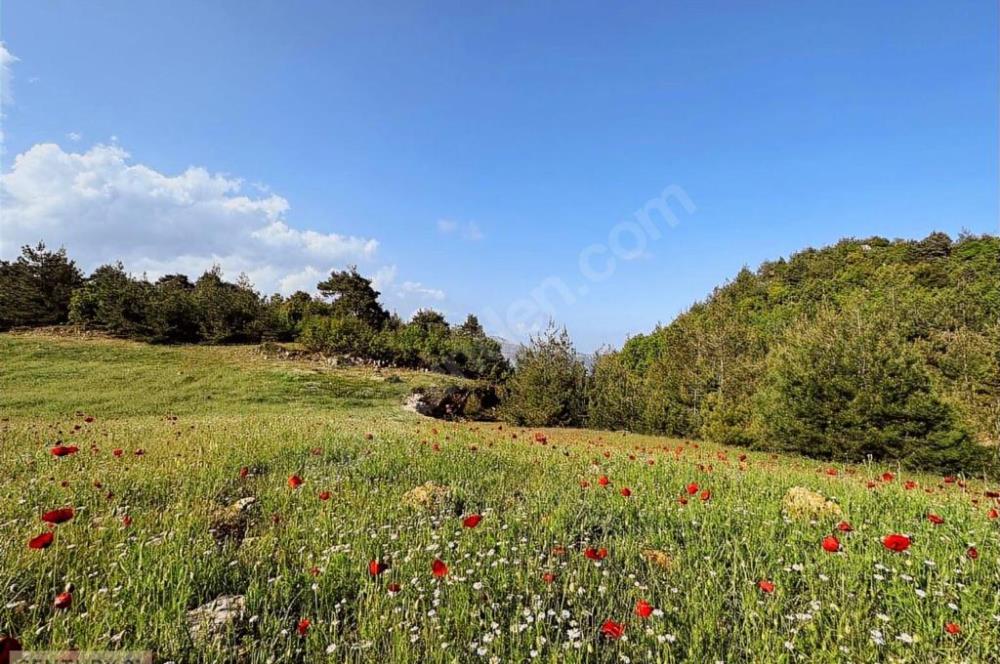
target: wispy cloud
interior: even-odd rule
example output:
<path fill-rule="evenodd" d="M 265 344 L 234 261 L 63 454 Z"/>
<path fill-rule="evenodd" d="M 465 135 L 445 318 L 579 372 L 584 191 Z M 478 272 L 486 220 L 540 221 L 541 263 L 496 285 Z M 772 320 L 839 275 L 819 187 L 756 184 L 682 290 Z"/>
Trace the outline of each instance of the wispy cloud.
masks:
<path fill-rule="evenodd" d="M 472 221 L 468 222 L 460 222 L 448 219 L 441 219 L 437 221 L 437 229 L 440 234 L 445 235 L 455 235 L 467 241 L 476 242 L 481 240 L 485 237 L 483 233 L 476 222 Z"/>

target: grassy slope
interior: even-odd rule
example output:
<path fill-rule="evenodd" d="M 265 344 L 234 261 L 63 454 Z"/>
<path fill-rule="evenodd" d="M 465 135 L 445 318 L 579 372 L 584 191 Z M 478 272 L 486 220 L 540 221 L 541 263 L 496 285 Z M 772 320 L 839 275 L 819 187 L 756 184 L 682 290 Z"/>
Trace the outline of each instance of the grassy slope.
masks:
<path fill-rule="evenodd" d="M 655 438 L 585 431 L 549 431 L 547 445 L 535 443 L 531 432 L 429 421 L 401 411 L 398 404 L 412 387 L 438 378 L 402 372 L 400 384 L 377 379 L 367 370 L 329 370 L 264 360 L 247 348 L 157 347 L 111 341 L 82 341 L 6 335 L 0 337 L 0 589 L 0 633 L 15 633 L 28 648 L 150 648 L 164 659 L 195 660 L 184 625 L 185 611 L 224 593 L 246 594 L 251 621 L 201 658 L 222 660 L 447 661 L 483 658 L 566 660 L 701 661 L 779 660 L 808 653 L 810 661 L 950 661 L 989 661 L 999 649 L 1000 521 L 989 521 L 981 484 L 943 484 L 938 477 L 907 476 L 866 488 L 884 469 L 839 467 L 836 477 L 814 462 L 750 453 L 744 465 L 736 461 L 740 451 Z M 801 524 L 781 517 L 781 496 L 792 485 L 806 485 L 838 500 L 856 531 L 842 537 L 844 554 L 828 555 L 818 545 L 838 519 Z M 248 494 L 260 501 L 245 542 L 218 547 L 209 532 L 213 512 Z M 458 505 L 433 515 L 401 504 L 401 494 L 426 480 L 449 485 Z M 43 531 L 41 511 L 74 505 L 77 518 L 56 528 L 56 542 L 46 551 L 30 551 L 24 542 Z M 888 532 L 912 533 L 915 545 L 905 554 L 889 554 L 878 541 Z M 675 559 L 669 572 L 647 564 L 638 553 L 643 547 L 661 548 Z M 610 618 L 626 624 L 626 640 L 611 642 L 597 636 L 599 624 Z M 73 609 L 53 612 L 52 598 L 68 581 L 76 585 Z M 677 502 L 689 481 L 711 489 L 710 501 Z M 76 456 L 54 459 L 47 450 L 57 438 L 80 446 Z M 391 558 L 391 569 L 375 581 L 365 572 L 369 559 Z M 631 612 L 639 598 L 664 612 L 642 621 Z M 435 581 L 428 570 L 435 556 L 450 564 L 449 578 Z M 580 555 L 589 544 L 610 551 L 600 566 Z M 458 515 L 482 512 L 481 526 L 465 531 Z M 767 577 L 777 584 L 772 596 L 759 592 L 755 581 Z M 298 492 L 286 486 L 292 472 L 306 479 Z M 294 631 L 300 617 L 313 623 L 304 638 Z M 960 636 L 943 633 L 949 620 L 962 625 Z M 924 518 L 931 510 L 945 518 L 937 527 Z M 970 543 L 981 553 L 975 563 L 965 556 Z M 403 587 L 395 597 L 385 591 L 392 581 Z M 609 488 L 595 486 L 602 473 L 612 480 Z M 873 643 L 872 629 L 880 630 L 886 645 Z M 918 639 L 912 646 L 896 638 L 905 633 Z"/>

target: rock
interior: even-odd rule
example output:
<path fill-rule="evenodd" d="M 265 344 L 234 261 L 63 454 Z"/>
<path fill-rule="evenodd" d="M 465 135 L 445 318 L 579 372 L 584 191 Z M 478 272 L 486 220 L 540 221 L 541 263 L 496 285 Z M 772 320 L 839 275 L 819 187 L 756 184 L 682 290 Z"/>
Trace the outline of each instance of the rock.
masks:
<path fill-rule="evenodd" d="M 453 385 L 445 387 L 418 388 L 406 399 L 404 409 L 434 418 L 450 420 L 464 419 L 471 420 L 484 420 L 493 419 L 493 412 L 499 403 L 496 391 L 491 387 L 484 386 L 468 387 Z"/>
<path fill-rule="evenodd" d="M 223 636 L 230 629 L 237 629 L 242 621 L 245 613 L 245 595 L 224 595 L 192 610 L 187 613 L 188 630 L 194 643 L 205 644 Z"/>
<path fill-rule="evenodd" d="M 253 508 L 256 503 L 256 497 L 249 496 L 240 499 L 231 505 L 215 513 L 212 517 L 210 524 L 210 530 L 217 543 L 221 544 L 229 541 L 242 542 L 253 520 Z"/>
<path fill-rule="evenodd" d="M 672 569 L 674 565 L 674 561 L 669 554 L 664 551 L 650 548 L 641 550 L 641 556 L 649 563 L 664 570 L 668 570 Z"/>
<path fill-rule="evenodd" d="M 412 507 L 418 507 L 430 510 L 439 510 L 447 506 L 451 497 L 451 492 L 449 488 L 445 486 L 438 485 L 429 481 L 424 484 L 416 487 L 407 492 L 402 498 L 403 504 Z"/>
<path fill-rule="evenodd" d="M 812 520 L 827 517 L 838 517 L 842 515 L 842 510 L 838 504 L 815 492 L 804 487 L 792 487 L 785 495 L 782 502 L 782 507 L 785 514 L 790 518 L 798 520 Z"/>

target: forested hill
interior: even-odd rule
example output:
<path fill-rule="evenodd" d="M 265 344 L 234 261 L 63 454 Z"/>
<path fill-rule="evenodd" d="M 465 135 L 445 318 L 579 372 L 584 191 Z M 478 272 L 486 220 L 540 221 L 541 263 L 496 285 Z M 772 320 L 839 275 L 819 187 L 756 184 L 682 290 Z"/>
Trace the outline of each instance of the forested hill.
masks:
<path fill-rule="evenodd" d="M 921 240 L 847 239 L 827 248 L 804 250 L 786 259 L 763 263 L 755 272 L 747 269 L 665 327 L 631 338 L 621 350 L 598 358 L 591 385 L 589 416 L 592 425 L 660 432 L 843 459 L 897 458 L 914 465 L 970 469 L 994 453 L 1000 436 L 1000 238 L 963 236 L 956 241 L 939 232 Z"/>

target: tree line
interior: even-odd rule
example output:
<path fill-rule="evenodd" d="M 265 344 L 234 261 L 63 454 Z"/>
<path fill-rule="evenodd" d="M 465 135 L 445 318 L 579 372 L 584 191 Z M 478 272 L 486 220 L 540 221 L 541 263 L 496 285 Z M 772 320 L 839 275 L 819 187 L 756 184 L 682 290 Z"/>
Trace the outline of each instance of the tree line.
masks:
<path fill-rule="evenodd" d="M 119 336 L 161 343 L 297 341 L 308 349 L 370 361 L 487 379 L 501 386 L 501 418 L 517 424 L 533 426 L 583 426 L 694 438 L 845 461 L 894 460 L 913 467 L 946 471 L 997 472 L 1000 446 L 1000 237 L 963 235 L 955 241 L 941 232 L 920 240 L 846 239 L 824 249 L 809 249 L 741 273 L 670 323 L 629 339 L 621 348 L 601 351 L 588 371 L 564 329 L 552 327 L 520 349 L 513 369 L 473 315 L 460 325 L 450 325 L 440 313 L 423 309 L 406 322 L 383 308 L 371 281 L 352 268 L 334 272 L 317 286 L 318 295 L 260 296 L 244 277 L 228 283 L 216 267 L 192 282 L 186 275 L 167 275 L 153 282 L 129 275 L 120 264 L 101 266 L 86 278 L 64 252 L 25 246 L 18 260 L 0 263 L 0 329 L 71 322 Z"/>
<path fill-rule="evenodd" d="M 510 370 L 497 341 L 487 336 L 475 316 L 471 315 L 460 325 L 450 325 L 439 311 L 420 310 L 407 323 L 383 307 L 371 280 L 359 274 L 355 267 L 333 272 L 317 285 L 318 297 L 300 291 L 288 296 L 259 294 L 244 275 L 234 282 L 225 281 L 219 267 L 214 267 L 193 281 L 184 274 L 169 274 L 152 281 L 129 274 L 120 263 L 100 266 L 86 277 L 62 248 L 54 252 L 42 245 L 23 247 L 21 255 L 13 261 L 0 261 L 0 329 L 53 325 L 69 323 L 103 331 L 114 336 L 157 343 L 241 343 L 265 341 L 298 341 L 309 350 L 348 357 L 361 361 L 432 370 L 494 381 L 502 380 Z"/>

